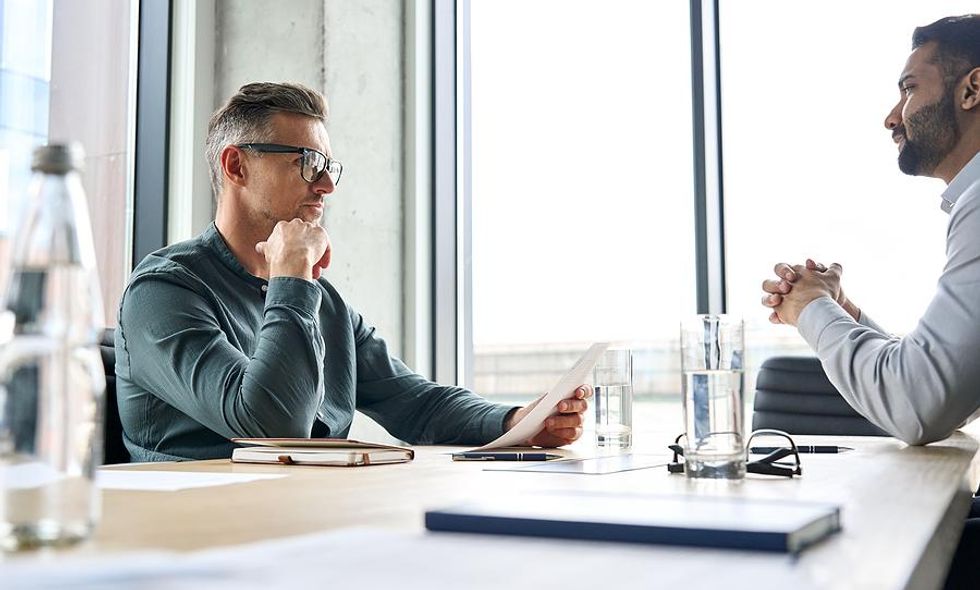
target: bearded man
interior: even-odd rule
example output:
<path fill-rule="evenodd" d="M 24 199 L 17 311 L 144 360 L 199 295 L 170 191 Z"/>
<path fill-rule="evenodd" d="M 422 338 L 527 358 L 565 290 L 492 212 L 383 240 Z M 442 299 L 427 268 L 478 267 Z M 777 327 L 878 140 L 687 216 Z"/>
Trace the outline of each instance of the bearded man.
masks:
<path fill-rule="evenodd" d="M 915 329 L 901 339 L 888 334 L 847 298 L 841 288 L 841 265 L 833 264 L 828 268 L 809 259 L 802 265 L 777 264 L 774 269 L 778 278 L 763 281 L 763 304 L 772 309 L 771 321 L 795 326 L 820 359 L 830 379 L 851 406 L 882 429 L 909 444 L 921 445 L 943 439 L 980 412 L 980 281 L 980 29 L 980 14 L 945 18 L 914 31 L 912 51 L 898 80 L 900 98 L 884 121 L 899 149 L 898 166 L 905 174 L 942 179 L 947 184 L 940 207 L 950 215 L 947 238 L 947 262 L 935 296 Z"/>
<path fill-rule="evenodd" d="M 887 432 L 911 445 L 922 445 L 942 439 L 980 414 L 980 237 L 980 14 L 944 18 L 914 31 L 912 52 L 897 82 L 901 97 L 884 121 L 899 149 L 898 166 L 905 174 L 942 179 L 947 185 L 940 207 L 950 215 L 946 241 L 947 261 L 934 297 L 915 329 L 900 339 L 888 334 L 847 298 L 841 288 L 841 265 L 825 266 L 808 259 L 803 265 L 776 264 L 774 270 L 778 278 L 763 281 L 763 304 L 773 309 L 770 321 L 796 326 L 820 359 L 829 378 L 852 407 Z M 974 499 L 945 583 L 947 589 L 980 587 L 980 497 Z"/>

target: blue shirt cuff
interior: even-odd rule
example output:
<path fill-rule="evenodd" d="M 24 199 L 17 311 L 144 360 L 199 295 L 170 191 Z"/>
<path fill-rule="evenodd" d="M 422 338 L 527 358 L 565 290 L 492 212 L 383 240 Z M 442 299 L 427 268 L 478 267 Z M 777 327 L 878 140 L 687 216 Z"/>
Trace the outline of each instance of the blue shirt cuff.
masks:
<path fill-rule="evenodd" d="M 519 406 L 495 405 L 482 418 L 480 426 L 480 433 L 476 440 L 483 440 L 485 444 L 497 439 L 505 432 L 505 420 L 510 411 Z"/>
<path fill-rule="evenodd" d="M 269 281 L 265 299 L 265 308 L 267 309 L 271 306 L 284 306 L 292 308 L 311 316 L 316 317 L 319 311 L 322 293 L 318 284 L 298 277 L 274 277 Z"/>

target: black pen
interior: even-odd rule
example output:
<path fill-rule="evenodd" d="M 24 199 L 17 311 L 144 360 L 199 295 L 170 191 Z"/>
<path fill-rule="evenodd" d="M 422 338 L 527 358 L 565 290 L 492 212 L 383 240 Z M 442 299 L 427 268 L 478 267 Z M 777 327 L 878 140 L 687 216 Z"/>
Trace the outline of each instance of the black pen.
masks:
<path fill-rule="evenodd" d="M 561 455 L 538 452 L 462 452 L 458 453 L 453 453 L 452 458 L 455 461 L 544 461 L 563 458 Z"/>
<path fill-rule="evenodd" d="M 797 445 L 797 449 L 799 453 L 821 454 L 834 454 L 846 451 L 854 450 L 854 448 L 838 446 L 808 445 Z M 751 447 L 749 451 L 753 454 L 768 454 L 787 447 Z"/>

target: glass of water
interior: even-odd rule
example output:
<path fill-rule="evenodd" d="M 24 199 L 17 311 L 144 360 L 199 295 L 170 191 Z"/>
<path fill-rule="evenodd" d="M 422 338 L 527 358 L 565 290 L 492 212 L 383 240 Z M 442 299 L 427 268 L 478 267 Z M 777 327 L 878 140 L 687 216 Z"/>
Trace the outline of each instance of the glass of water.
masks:
<path fill-rule="evenodd" d="M 688 477 L 736 479 L 744 477 L 746 468 L 743 405 L 744 330 L 741 318 L 727 315 L 698 315 L 685 320 L 681 323 L 681 343 L 685 432 L 685 472 Z"/>
<path fill-rule="evenodd" d="M 601 356 L 593 371 L 594 395 L 594 402 L 596 414 L 596 441 L 598 446 L 625 449 L 631 448 L 632 439 L 632 404 L 633 400 L 632 381 L 632 354 L 629 348 L 611 348 Z"/>

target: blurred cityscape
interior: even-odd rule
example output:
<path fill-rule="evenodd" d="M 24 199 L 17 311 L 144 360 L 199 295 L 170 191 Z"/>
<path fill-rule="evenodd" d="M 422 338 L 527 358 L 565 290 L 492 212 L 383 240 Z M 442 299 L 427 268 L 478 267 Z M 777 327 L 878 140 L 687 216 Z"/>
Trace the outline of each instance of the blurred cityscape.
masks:
<path fill-rule="evenodd" d="M 474 353 L 473 390 L 483 395 L 518 401 L 536 397 L 542 394 L 570 369 L 590 343 L 557 344 L 477 346 Z M 681 388 L 680 349 L 678 337 L 656 340 L 622 343 L 633 351 L 633 390 L 637 402 L 679 400 Z M 774 356 L 807 356 L 813 353 L 792 327 L 776 331 L 746 322 L 746 365 L 744 397 L 747 403 L 751 403 L 758 367 L 768 358 Z"/>

